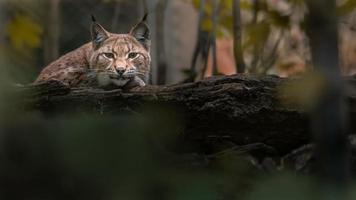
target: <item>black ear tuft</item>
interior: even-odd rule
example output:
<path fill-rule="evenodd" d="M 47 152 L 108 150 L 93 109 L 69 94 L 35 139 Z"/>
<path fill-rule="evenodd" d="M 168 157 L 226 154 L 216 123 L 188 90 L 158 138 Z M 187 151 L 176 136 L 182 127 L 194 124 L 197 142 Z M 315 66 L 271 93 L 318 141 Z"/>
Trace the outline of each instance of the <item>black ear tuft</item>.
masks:
<path fill-rule="evenodd" d="M 148 14 L 149 13 L 145 13 L 141 21 L 142 22 L 147 22 Z"/>
<path fill-rule="evenodd" d="M 96 19 L 94 15 L 92 13 L 91 16 L 92 22 L 96 22 Z"/>

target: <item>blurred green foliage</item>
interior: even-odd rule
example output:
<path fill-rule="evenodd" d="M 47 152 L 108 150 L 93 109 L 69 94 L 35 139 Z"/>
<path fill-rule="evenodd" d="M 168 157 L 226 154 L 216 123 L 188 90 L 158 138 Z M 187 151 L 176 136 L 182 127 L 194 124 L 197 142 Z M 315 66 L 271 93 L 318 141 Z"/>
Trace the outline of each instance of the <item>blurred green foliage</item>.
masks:
<path fill-rule="evenodd" d="M 310 178 L 306 177 L 298 177 L 288 173 L 282 174 L 284 173 L 269 177 L 265 177 L 256 183 L 253 190 L 248 196 L 248 200 L 264 199 L 283 200 L 287 199 L 290 200 L 310 200 L 315 199 L 317 192 L 315 183 Z"/>
<path fill-rule="evenodd" d="M 51 199 L 65 198 L 70 199 L 193 199 L 199 200 L 218 199 L 227 194 L 242 196 L 247 185 L 251 180 L 245 178 L 251 178 L 248 168 L 240 164 L 240 158 L 234 157 L 217 159 L 211 167 L 204 165 L 191 165 L 195 158 L 188 155 L 182 157 L 175 153 L 171 138 L 180 135 L 180 120 L 171 115 L 172 111 L 165 109 L 155 110 L 156 117 L 152 118 L 152 111 L 148 110 L 139 116 L 131 115 L 107 116 L 77 116 L 53 118 L 49 120 L 38 114 L 23 114 L 16 117 L 16 121 L 6 120 L 6 124 L 1 123 L 0 146 L 0 174 L 1 180 L 0 195 L 1 199 L 36 199 L 40 198 Z M 14 194 L 13 191 L 23 191 Z"/>
<path fill-rule="evenodd" d="M 305 176 L 283 171 L 269 174 L 258 170 L 249 162 L 249 155 L 239 155 L 229 152 L 208 158 L 202 153 L 188 153 L 184 154 L 176 152 L 177 138 L 182 137 L 184 119 L 179 118 L 179 109 L 151 105 L 138 114 L 126 114 L 99 116 L 82 113 L 52 117 L 46 116 L 40 113 L 29 113 L 18 110 L 17 114 L 9 115 L 0 112 L 0 183 L 0 198 L 17 200 L 28 199 L 85 199 L 89 200 L 100 199 L 117 200 L 122 199 L 150 199 L 197 200 L 240 199 L 252 200 L 313 199 L 321 197 L 323 194 L 312 176 Z"/>
<path fill-rule="evenodd" d="M 41 59 L 39 56 L 42 45 L 44 29 L 43 22 L 44 19 L 43 14 L 44 1 L 39 1 L 35 4 L 30 1 L 5 1 L 1 2 L 3 18 L 2 19 L 4 31 L 1 39 L 3 42 L 1 46 L 3 50 L 1 53 L 6 63 L 2 66 L 4 70 L 6 70 L 6 76 L 14 81 L 24 83 L 30 81 L 36 72 L 34 66 L 39 63 Z"/>
<path fill-rule="evenodd" d="M 41 26 L 37 23 L 35 22 L 28 16 L 21 14 L 17 13 L 11 22 L 9 22 L 7 29 L 7 35 L 11 42 L 11 43 L 16 50 L 21 51 L 30 51 L 31 49 L 40 47 L 41 43 L 41 35 L 43 31 Z"/>
<path fill-rule="evenodd" d="M 267 23 L 271 26 L 274 26 L 279 28 L 288 29 L 290 28 L 291 18 L 293 12 L 287 13 L 282 13 L 272 8 L 268 5 L 266 1 L 257 1 L 259 5 L 258 6 L 258 12 L 262 13 L 266 17 L 261 21 Z M 232 34 L 233 17 L 232 14 L 232 0 L 220 0 L 219 11 L 219 36 L 231 36 Z M 212 23 L 211 21 L 213 9 L 213 0 L 206 0 L 205 12 L 207 16 L 203 23 L 203 30 L 208 31 L 212 31 Z M 339 6 L 340 15 L 345 15 L 355 10 L 356 6 L 356 1 L 352 0 L 348 0 Z M 251 13 L 254 12 L 254 2 L 250 0 L 240 0 L 240 7 L 242 11 L 246 11 Z M 285 0 L 292 8 L 296 9 L 305 7 L 305 0 Z M 184 0 L 192 3 L 197 10 L 199 9 L 200 0 Z M 245 24 L 248 26 L 253 22 Z M 255 26 L 259 26 L 258 24 Z"/>
<path fill-rule="evenodd" d="M 306 20 L 307 20 L 307 12 L 305 0 L 287 0 L 271 1 L 259 0 L 255 1 L 249 0 L 240 0 L 240 7 L 242 14 L 242 47 L 244 54 L 246 60 L 252 60 L 247 62 L 248 70 L 251 73 L 260 73 L 264 74 L 277 65 L 276 60 L 280 53 L 276 53 L 281 42 L 277 39 L 273 39 L 276 33 L 279 32 L 282 39 L 285 35 L 289 35 L 293 33 L 292 27 L 301 29 L 302 33 L 299 33 L 299 37 L 304 37 Z M 218 25 L 216 31 L 217 37 L 223 37 L 232 38 L 233 25 L 232 0 L 220 0 L 219 10 Z M 203 21 L 202 30 L 207 31 L 212 31 L 212 20 L 213 4 L 214 0 L 206 0 L 205 11 L 206 16 Z M 348 0 L 339 5 L 339 13 L 341 17 L 349 14 L 356 9 L 356 1 L 352 0 Z M 297 44 L 305 49 L 304 53 L 299 52 L 295 53 L 303 58 L 307 64 L 309 55 L 305 55 L 309 47 L 307 44 Z M 197 11 L 199 10 L 200 0 L 184 0 L 194 5 Z M 292 54 L 293 49 L 284 48 L 287 53 Z M 285 65 L 278 65 L 281 70 L 289 71 L 283 68 Z M 288 44 L 288 40 L 281 43 Z M 271 52 L 269 56 L 265 52 Z M 271 47 L 275 44 L 275 48 Z M 290 41 L 290 36 L 287 37 Z"/>
<path fill-rule="evenodd" d="M 339 14 L 341 15 L 345 15 L 349 14 L 355 10 L 356 6 L 356 1 L 354 0 L 346 0 L 344 3 L 339 6 Z"/>
<path fill-rule="evenodd" d="M 222 37 L 223 36 L 231 36 L 232 34 L 233 19 L 232 16 L 232 0 L 226 0 L 220 1 L 219 10 L 219 25 L 218 29 L 219 29 L 218 35 Z M 263 23 L 267 23 L 280 28 L 284 28 L 288 29 L 290 24 L 290 16 L 276 11 L 270 8 L 265 1 L 259 1 L 259 12 L 264 13 L 266 18 L 262 20 Z M 207 0 L 206 6 L 205 8 L 206 18 L 203 23 L 203 30 L 208 31 L 212 31 L 212 23 L 211 21 L 213 8 L 212 7 L 212 0 Z M 252 2 L 247 0 L 240 1 L 240 6 L 241 10 L 249 12 L 253 12 L 254 6 Z M 191 0 L 191 1 L 196 9 L 199 9 L 199 4 L 200 0 Z M 304 1 L 293 1 L 289 1 L 296 6 L 302 6 Z M 247 26 L 251 25 L 253 24 L 248 23 Z M 259 26 L 258 24 L 255 26 Z"/>
<path fill-rule="evenodd" d="M 124 199 L 144 199 L 203 200 L 236 199 L 259 200 L 257 199 L 274 200 L 285 199 L 298 200 L 303 199 L 307 200 L 322 196 L 315 180 L 308 176 L 304 176 L 283 172 L 268 174 L 258 171 L 246 162 L 248 156 L 229 153 L 215 158 L 204 164 L 194 164 L 200 156 L 189 154 L 184 155 L 174 153 L 171 138 L 180 134 L 181 125 L 179 119 L 171 115 L 173 110 L 161 107 L 152 118 L 152 111 L 148 110 L 139 115 L 126 114 L 111 116 L 80 115 L 56 117 L 50 119 L 38 113 L 27 114 L 23 113 L 15 118 L 1 121 L 0 132 L 0 198 L 16 200 L 29 199 L 84 199 L 88 200 L 101 199 L 115 200 Z"/>
<path fill-rule="evenodd" d="M 284 106 L 291 107 L 298 107 L 304 110 L 310 111 L 312 109 L 316 106 L 322 96 L 322 93 L 325 91 L 328 80 L 323 79 L 323 76 L 319 73 L 314 72 L 310 72 L 305 74 L 298 79 L 292 80 L 287 84 L 282 84 L 278 90 L 278 96 L 280 101 Z"/>

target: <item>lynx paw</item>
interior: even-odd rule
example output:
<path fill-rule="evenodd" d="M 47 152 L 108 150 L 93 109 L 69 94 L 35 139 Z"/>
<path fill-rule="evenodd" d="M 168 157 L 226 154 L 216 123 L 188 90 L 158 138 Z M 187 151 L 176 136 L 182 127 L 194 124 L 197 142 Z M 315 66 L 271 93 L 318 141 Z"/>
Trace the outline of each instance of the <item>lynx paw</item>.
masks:
<path fill-rule="evenodd" d="M 146 86 L 146 84 L 143 80 L 136 76 L 135 78 L 130 81 L 124 86 L 126 89 L 130 89 L 136 87 L 142 87 Z"/>

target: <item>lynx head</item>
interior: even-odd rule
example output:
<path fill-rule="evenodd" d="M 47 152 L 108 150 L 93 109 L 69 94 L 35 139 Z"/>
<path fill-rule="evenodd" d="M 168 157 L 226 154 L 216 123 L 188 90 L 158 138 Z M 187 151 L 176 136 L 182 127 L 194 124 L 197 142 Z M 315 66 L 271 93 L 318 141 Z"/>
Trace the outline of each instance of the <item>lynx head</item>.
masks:
<path fill-rule="evenodd" d="M 150 64 L 151 60 L 150 55 L 150 32 L 146 22 L 146 16 L 137 24 L 133 27 L 129 33 L 125 34 L 118 34 L 107 32 L 93 17 L 93 22 L 91 27 L 92 43 L 92 47 L 93 51 L 90 58 L 90 70 L 95 73 L 100 85 L 115 85 L 120 87 L 134 81 L 141 83 L 135 83 L 141 86 L 147 84 L 150 71 Z"/>

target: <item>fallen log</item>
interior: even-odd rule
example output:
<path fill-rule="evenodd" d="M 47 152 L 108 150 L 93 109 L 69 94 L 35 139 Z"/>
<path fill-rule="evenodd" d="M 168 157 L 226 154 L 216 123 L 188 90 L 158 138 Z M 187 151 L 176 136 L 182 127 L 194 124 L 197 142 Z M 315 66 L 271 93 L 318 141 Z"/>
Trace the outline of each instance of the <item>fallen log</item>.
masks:
<path fill-rule="evenodd" d="M 21 87 L 17 88 L 17 94 L 21 95 L 24 111 L 39 111 L 50 117 L 65 113 L 73 113 L 84 112 L 105 115 L 114 115 L 122 113 L 140 113 L 146 106 L 167 106 L 177 111 L 184 120 L 184 128 L 178 151 L 187 152 L 202 152 L 206 154 L 212 154 L 217 152 L 216 145 L 232 144 L 240 146 L 252 144 L 263 144 L 260 150 L 263 154 L 269 154 L 282 156 L 301 146 L 309 143 L 311 138 L 307 111 L 295 105 L 285 105 L 282 101 L 292 97 L 280 95 L 280 87 L 291 82 L 293 80 L 270 76 L 238 75 L 231 76 L 220 76 L 205 79 L 199 82 L 164 86 L 150 86 L 133 89 L 129 91 L 116 90 L 106 91 L 101 89 L 83 88 L 70 88 L 58 82 L 51 82 L 44 84 Z M 347 94 L 346 98 L 351 122 L 355 117 L 356 105 L 354 91 L 356 87 L 355 77 L 349 77 L 345 79 L 347 84 Z M 356 126 L 352 124 L 352 133 L 356 130 Z"/>

